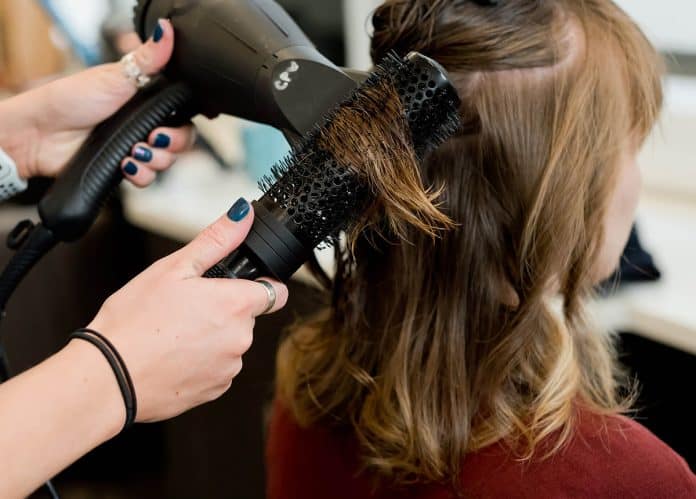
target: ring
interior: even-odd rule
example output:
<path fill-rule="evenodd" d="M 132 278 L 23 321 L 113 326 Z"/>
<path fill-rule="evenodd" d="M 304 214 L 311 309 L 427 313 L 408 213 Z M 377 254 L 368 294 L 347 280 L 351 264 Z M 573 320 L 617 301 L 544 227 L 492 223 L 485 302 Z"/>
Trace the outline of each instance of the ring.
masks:
<path fill-rule="evenodd" d="M 151 78 L 143 73 L 136 60 L 133 52 L 125 55 L 120 61 L 123 67 L 124 76 L 128 79 L 139 89 L 147 85 L 151 80 Z"/>
<path fill-rule="evenodd" d="M 277 299 L 277 295 L 275 289 L 271 283 L 265 280 L 257 280 L 258 283 L 264 286 L 268 296 L 268 305 L 264 311 L 259 315 L 264 315 L 271 311 L 275 307 Z"/>

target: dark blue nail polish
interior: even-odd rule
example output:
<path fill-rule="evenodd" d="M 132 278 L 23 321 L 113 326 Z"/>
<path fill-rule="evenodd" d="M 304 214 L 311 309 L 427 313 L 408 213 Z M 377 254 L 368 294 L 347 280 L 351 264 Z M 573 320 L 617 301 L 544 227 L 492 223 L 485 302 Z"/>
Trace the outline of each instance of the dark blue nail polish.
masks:
<path fill-rule="evenodd" d="M 164 34 L 164 30 L 162 27 L 160 22 L 158 21 L 152 37 L 154 42 L 157 43 L 163 38 Z"/>
<path fill-rule="evenodd" d="M 133 155 L 135 159 L 141 161 L 146 162 L 150 162 L 153 158 L 153 154 L 151 150 L 144 147 L 139 146 L 135 148 Z"/>
<path fill-rule="evenodd" d="M 171 139 L 168 135 L 160 133 L 156 136 L 153 146 L 159 148 L 165 148 L 169 147 L 171 143 Z"/>
<path fill-rule="evenodd" d="M 138 171 L 138 168 L 136 164 L 132 162 L 128 162 L 124 168 L 125 173 L 131 176 L 136 175 Z"/>
<path fill-rule="evenodd" d="M 228 212 L 228 216 L 232 221 L 237 222 L 241 221 L 249 214 L 250 210 L 250 206 L 248 202 L 244 198 L 240 198 L 232 207 Z"/>

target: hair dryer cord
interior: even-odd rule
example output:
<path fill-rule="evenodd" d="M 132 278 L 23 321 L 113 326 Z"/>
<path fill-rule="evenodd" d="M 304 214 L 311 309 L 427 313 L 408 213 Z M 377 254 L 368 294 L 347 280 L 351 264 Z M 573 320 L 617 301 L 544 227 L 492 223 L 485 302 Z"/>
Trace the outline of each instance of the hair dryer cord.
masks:
<path fill-rule="evenodd" d="M 57 240 L 51 231 L 40 224 L 35 226 L 28 235 L 25 242 L 18 250 L 7 265 L 0 276 L 0 310 L 4 314 L 7 303 L 15 290 L 22 280 L 38 261 L 57 244 Z"/>

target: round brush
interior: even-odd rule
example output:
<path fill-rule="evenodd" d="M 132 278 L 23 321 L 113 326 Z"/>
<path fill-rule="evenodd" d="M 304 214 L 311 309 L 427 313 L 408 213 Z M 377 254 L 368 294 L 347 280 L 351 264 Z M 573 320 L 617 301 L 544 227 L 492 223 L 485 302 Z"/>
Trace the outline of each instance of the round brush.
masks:
<path fill-rule="evenodd" d="M 369 168 L 404 158 L 421 162 L 427 153 L 440 145 L 457 131 L 460 125 L 458 112 L 460 100 L 444 69 L 431 59 L 415 52 L 402 59 L 394 55 L 387 57 L 361 86 L 304 139 L 282 163 L 274 167 L 272 175 L 262 181 L 263 197 L 254 203 L 255 220 L 247 239 L 240 248 L 206 273 L 206 277 L 255 279 L 264 276 L 272 276 L 282 281 L 288 280 L 309 258 L 313 249 L 323 242 L 329 242 L 363 215 L 376 196 L 369 177 L 378 177 L 380 172 L 370 172 Z"/>

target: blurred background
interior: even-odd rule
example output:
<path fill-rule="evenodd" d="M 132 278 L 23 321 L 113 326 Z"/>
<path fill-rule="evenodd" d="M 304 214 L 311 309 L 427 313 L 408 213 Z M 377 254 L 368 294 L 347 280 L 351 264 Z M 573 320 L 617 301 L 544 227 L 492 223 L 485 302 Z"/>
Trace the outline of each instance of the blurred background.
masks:
<path fill-rule="evenodd" d="M 696 470 L 696 416 L 688 398 L 696 372 L 696 32 L 696 3 L 691 0 L 619 0 L 664 54 L 670 70 L 666 78 L 667 100 L 662 120 L 640 156 L 645 178 L 644 194 L 634 236 L 627 249 L 620 274 L 606 284 L 592 309 L 599 321 L 621 333 L 622 358 L 641 383 L 638 419 L 685 457 Z M 277 131 L 228 117 L 211 121 L 196 118 L 201 137 L 194 151 L 181 157 L 177 166 L 146 191 L 124 187 L 120 196 L 112 200 L 90 235 L 77 244 L 60 246 L 34 270 L 12 300 L 1 332 L 16 373 L 27 369 L 64 345 L 66 333 L 89 322 L 104 299 L 147 266 L 185 243 L 241 195 L 253 200 L 260 195 L 255 183 L 289 148 Z M 271 398 L 275 347 L 284 327 L 297 318 L 314 311 L 322 302 L 306 272 L 301 271 L 291 283 L 291 303 L 282 314 L 259 320 L 255 346 L 245 359 L 245 370 L 225 397 L 166 423 L 138 426 L 79 461 L 55 480 L 64 499 L 93 497 L 260 498 L 264 496 L 263 448 L 265 411 Z M 0 0 L 0 99 L 86 66 L 116 60 L 138 43 L 131 26 L 132 0 Z M 326 55 L 340 65 L 369 69 L 369 17 L 378 0 L 279 0 Z M 0 207 L 0 233 L 6 235 L 21 218 L 36 218 L 35 204 L 51 183 L 38 178 L 21 198 Z M 319 259 L 330 269 L 332 255 L 322 254 Z M 1 248 L 0 259 L 7 262 L 9 251 Z"/>

